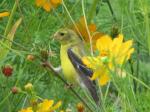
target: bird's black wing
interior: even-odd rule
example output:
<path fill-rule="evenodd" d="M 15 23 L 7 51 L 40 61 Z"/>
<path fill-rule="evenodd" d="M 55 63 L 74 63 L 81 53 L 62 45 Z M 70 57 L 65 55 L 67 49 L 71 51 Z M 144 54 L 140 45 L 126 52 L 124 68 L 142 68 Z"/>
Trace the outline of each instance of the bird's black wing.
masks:
<path fill-rule="evenodd" d="M 93 82 L 93 81 L 90 80 L 91 75 L 92 77 L 93 71 L 88 68 L 84 65 L 82 61 L 71 49 L 72 48 L 68 49 L 67 54 L 68 52 L 68 56 L 71 62 L 79 76 L 82 81 L 86 87 L 89 91 L 92 97 L 96 103 L 97 105 L 99 102 L 99 98 L 97 93 L 96 86 Z"/>

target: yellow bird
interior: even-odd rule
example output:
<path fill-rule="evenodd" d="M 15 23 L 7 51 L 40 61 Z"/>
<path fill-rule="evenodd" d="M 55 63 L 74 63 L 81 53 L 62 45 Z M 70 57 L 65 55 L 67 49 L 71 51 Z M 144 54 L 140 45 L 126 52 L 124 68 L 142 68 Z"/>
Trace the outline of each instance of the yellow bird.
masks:
<path fill-rule="evenodd" d="M 59 31 L 55 33 L 54 38 L 59 41 L 61 45 L 60 52 L 60 56 L 62 71 L 65 77 L 69 83 L 73 84 L 80 83 L 78 82 L 79 80 L 78 76 L 71 62 L 70 63 L 70 58 L 69 60 L 67 52 L 68 48 L 74 48 L 72 49 L 78 53 L 78 55 L 80 55 L 79 52 L 80 51 L 79 48 L 81 41 L 77 35 L 76 35 L 74 31 L 67 29 L 63 29 L 59 30 Z"/>
<path fill-rule="evenodd" d="M 99 100 L 97 93 L 96 88 L 93 82 L 93 81 L 90 80 L 91 75 L 92 77 L 93 72 L 85 66 L 82 62 L 80 58 L 82 57 L 84 53 L 83 52 L 83 46 L 82 41 L 79 37 L 73 30 L 67 29 L 61 29 L 54 34 L 54 39 L 60 42 L 61 46 L 60 51 L 60 56 L 62 71 L 67 81 L 71 84 L 79 84 L 82 88 L 85 87 L 88 89 L 95 102 L 98 104 Z"/>

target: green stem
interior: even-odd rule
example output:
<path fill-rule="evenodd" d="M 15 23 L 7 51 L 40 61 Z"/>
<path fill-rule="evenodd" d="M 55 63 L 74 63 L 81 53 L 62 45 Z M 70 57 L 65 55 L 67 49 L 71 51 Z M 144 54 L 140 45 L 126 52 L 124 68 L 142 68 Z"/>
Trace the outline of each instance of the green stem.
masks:
<path fill-rule="evenodd" d="M 143 8 L 145 8 L 145 26 L 146 32 L 147 40 L 148 44 L 147 42 L 148 47 L 148 51 L 150 56 L 150 30 L 149 19 L 148 6 L 147 5 Z"/>
<path fill-rule="evenodd" d="M 113 9 L 109 0 L 106 0 L 106 4 L 107 3 L 109 8 L 115 22 L 117 20 L 114 13 Z"/>
<path fill-rule="evenodd" d="M 131 58 L 129 61 L 131 72 L 132 75 L 136 74 L 134 73 L 134 69 Z M 133 79 L 133 87 L 135 94 L 136 92 L 136 80 Z"/>
<path fill-rule="evenodd" d="M 99 1 L 100 0 L 94 0 L 92 5 L 88 16 L 89 18 L 89 22 L 91 22 L 91 21 L 94 17 L 94 16 L 96 13 L 96 7 Z"/>
<path fill-rule="evenodd" d="M 94 55 L 93 52 L 92 42 L 92 38 L 89 30 L 88 27 L 87 21 L 84 9 L 85 9 L 84 4 L 84 0 L 82 0 L 82 10 L 85 23 L 87 33 L 90 41 L 90 45 L 91 55 L 93 56 Z"/>
<path fill-rule="evenodd" d="M 14 5 L 9 18 L 7 25 L 5 30 L 4 35 L 6 37 L 10 29 L 13 18 L 17 8 L 17 1 L 15 1 Z"/>
<path fill-rule="evenodd" d="M 104 104 L 105 104 L 107 96 L 108 96 L 110 85 L 110 81 L 106 89 L 106 91 L 104 97 Z"/>
<path fill-rule="evenodd" d="M 7 49 L 8 49 L 12 51 L 18 55 L 21 56 L 21 55 L 20 51 L 14 50 L 16 49 L 9 48 L 9 46 L 8 46 L 1 41 L 0 40 L 0 45 Z"/>
<path fill-rule="evenodd" d="M 128 75 L 139 83 L 145 87 L 149 90 L 150 90 L 150 87 L 147 85 L 142 81 L 132 75 L 133 74 L 128 73 Z"/>
<path fill-rule="evenodd" d="M 75 22 L 71 16 L 71 15 L 64 2 L 64 0 L 62 0 L 62 4 L 64 8 L 66 11 L 66 12 L 71 20 L 71 21 L 73 24 L 78 33 L 82 39 L 83 41 L 84 39 L 83 40 L 82 36 Z"/>
<path fill-rule="evenodd" d="M 140 61 L 139 57 L 140 51 L 140 46 L 138 42 L 137 44 L 137 60 L 136 73 L 137 71 L 136 75 L 137 73 L 136 77 L 139 78 L 140 65 Z M 138 88 L 137 83 L 135 87 L 135 92 L 136 92 Z"/>
<path fill-rule="evenodd" d="M 54 73 L 54 77 L 55 76 L 62 81 L 65 85 L 70 86 L 69 88 L 71 92 L 72 90 L 72 92 L 84 105 L 88 108 L 90 112 L 94 112 L 92 110 L 84 99 L 71 87 L 69 83 L 62 78 L 59 73 L 54 70 L 52 65 L 46 61 L 47 62 L 45 62 L 42 64 L 48 68 L 48 70 L 49 70 Z"/>
<path fill-rule="evenodd" d="M 1 8 L 4 4 L 6 0 L 3 0 L 1 4 L 0 5 Z"/>
<path fill-rule="evenodd" d="M 11 92 L 9 92 L 9 93 L 0 103 L 0 108 L 4 102 L 8 99 L 11 94 Z"/>

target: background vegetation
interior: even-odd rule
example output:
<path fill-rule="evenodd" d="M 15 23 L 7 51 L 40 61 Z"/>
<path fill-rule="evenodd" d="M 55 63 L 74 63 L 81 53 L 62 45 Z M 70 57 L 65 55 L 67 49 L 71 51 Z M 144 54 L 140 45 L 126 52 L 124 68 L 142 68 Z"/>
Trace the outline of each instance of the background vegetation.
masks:
<path fill-rule="evenodd" d="M 13 73 L 11 77 L 5 77 L 1 71 L 0 74 L 0 112 L 15 112 L 28 105 L 28 95 L 24 94 L 13 94 L 11 91 L 12 87 L 16 86 L 23 89 L 25 84 L 29 83 L 30 81 L 33 85 L 37 95 L 43 98 L 54 99 L 55 101 L 62 100 L 63 104 L 61 108 L 63 109 L 70 108 L 75 112 L 76 105 L 79 101 L 69 89 L 65 89 L 63 82 L 62 82 L 41 66 L 41 61 L 39 58 L 41 50 L 48 50 L 54 55 L 48 58 L 56 67 L 60 64 L 59 55 L 59 50 L 60 46 L 59 43 L 53 40 L 52 36 L 58 29 L 72 25 L 72 22 L 65 9 L 62 5 L 49 12 L 47 12 L 41 8 L 37 7 L 34 0 L 17 0 L 17 7 L 10 26 L 12 27 L 15 22 L 21 17 L 22 18 L 22 22 L 18 28 L 12 42 L 12 47 L 6 57 L 0 60 L 0 64 L 1 68 L 7 64 L 11 65 L 13 68 Z M 131 74 L 133 77 L 129 79 L 119 80 L 116 82 L 120 91 L 122 103 L 121 106 L 118 106 L 117 99 L 113 99 L 108 96 L 104 104 L 107 112 L 148 112 L 150 108 L 150 64 L 150 0 L 109 0 L 114 12 L 114 15 L 112 15 L 107 3 L 105 2 L 106 0 L 98 2 L 97 7 L 92 15 L 90 13 L 93 2 L 92 0 L 84 0 L 84 8 L 87 19 L 89 22 L 91 21 L 96 24 L 97 30 L 104 33 L 111 34 L 116 31 L 124 34 L 125 40 L 132 39 L 134 40 L 134 46 L 135 50 L 134 54 L 129 62 L 126 67 L 127 72 Z M 63 0 L 69 10 L 70 14 L 74 21 L 78 21 L 81 16 L 83 16 L 81 1 L 79 0 Z M 14 6 L 15 0 L 0 0 L 0 12 L 7 11 L 11 12 Z M 0 18 L 0 39 L 5 38 L 5 34 L 4 33 L 10 17 Z M 30 54 L 35 56 L 34 61 L 29 61 L 25 58 Z M 81 91 L 77 87 L 76 91 Z M 105 89 L 107 86 L 101 87 Z"/>

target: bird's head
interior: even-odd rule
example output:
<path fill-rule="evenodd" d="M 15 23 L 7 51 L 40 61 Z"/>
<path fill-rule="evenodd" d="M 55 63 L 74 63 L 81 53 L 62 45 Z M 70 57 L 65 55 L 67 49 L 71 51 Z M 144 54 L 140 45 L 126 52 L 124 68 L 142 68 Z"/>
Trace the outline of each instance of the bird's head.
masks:
<path fill-rule="evenodd" d="M 81 40 L 79 37 L 73 30 L 69 29 L 61 29 L 57 31 L 54 35 L 54 39 L 58 41 L 62 44 L 67 44 L 71 43 L 74 44 L 80 42 Z"/>

